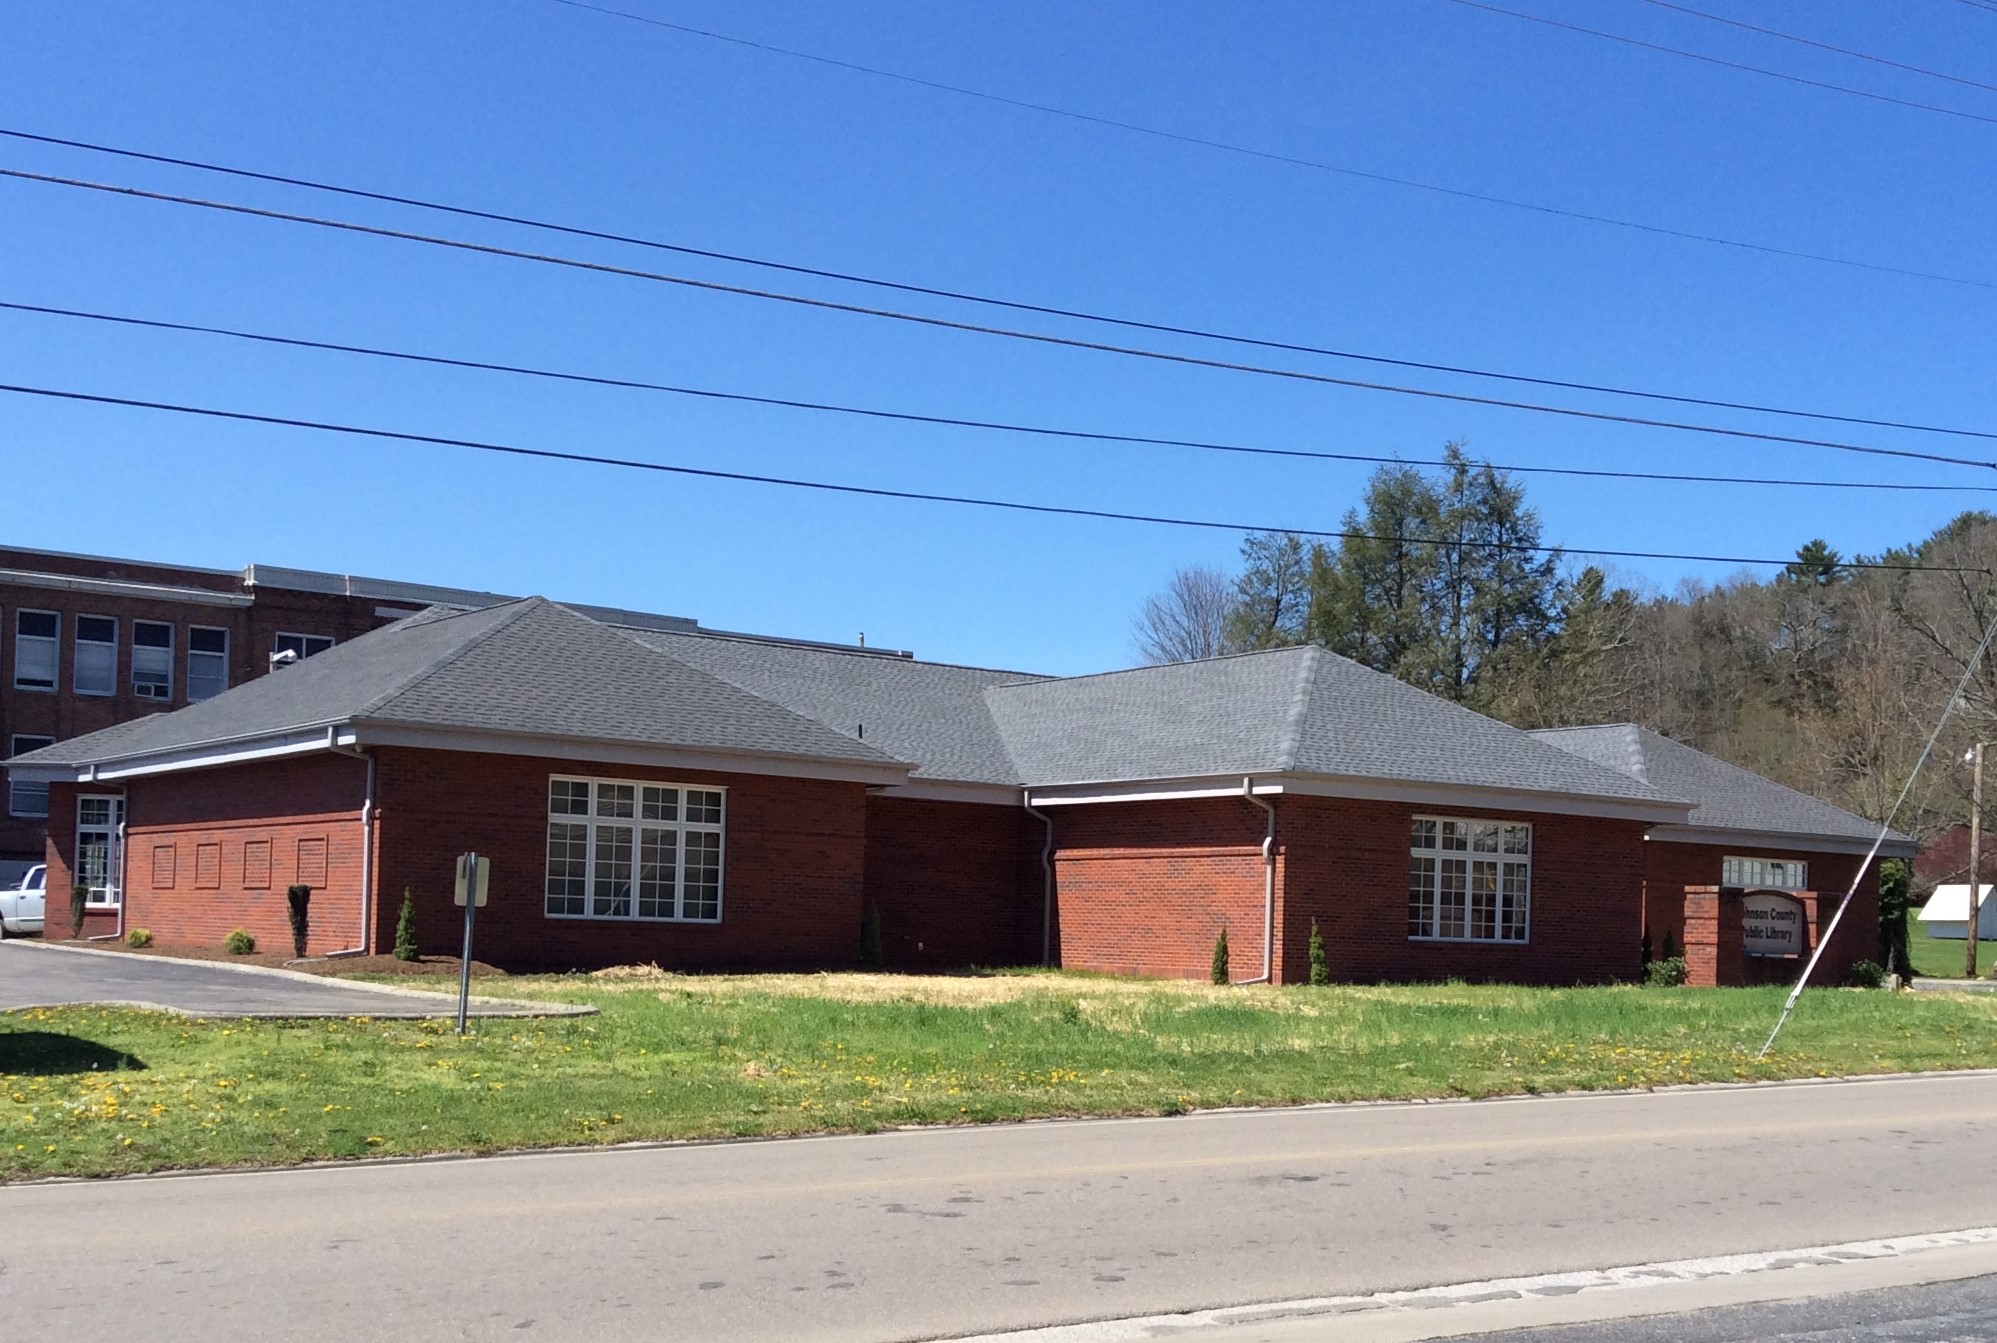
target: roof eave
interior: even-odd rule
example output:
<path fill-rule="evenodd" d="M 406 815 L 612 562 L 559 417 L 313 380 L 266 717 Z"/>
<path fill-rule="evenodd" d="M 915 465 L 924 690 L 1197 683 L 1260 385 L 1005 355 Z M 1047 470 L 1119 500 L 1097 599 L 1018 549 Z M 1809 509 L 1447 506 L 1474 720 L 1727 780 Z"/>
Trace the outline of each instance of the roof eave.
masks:
<path fill-rule="evenodd" d="M 1306 774 L 1295 771 L 1267 771 L 1137 780 L 1114 780 L 1028 786 L 1027 799 L 1035 806 L 1239 796 L 1247 780 L 1256 795 L 1289 794 L 1403 802 L 1437 807 L 1478 807 L 1508 811 L 1571 814 L 1654 822 L 1682 822 L 1689 816 L 1694 804 L 1664 797 L 1640 798 L 1367 777 Z"/>
<path fill-rule="evenodd" d="M 1693 844 L 1863 855 L 1872 851 L 1876 839 L 1850 835 L 1829 835 L 1800 831 L 1777 831 L 1719 826 L 1666 824 L 1654 827 L 1648 838 L 1654 841 Z M 1878 856 L 1886 858 L 1912 859 L 1919 852 L 1919 841 L 1890 832 L 1883 841 L 1878 841 Z"/>

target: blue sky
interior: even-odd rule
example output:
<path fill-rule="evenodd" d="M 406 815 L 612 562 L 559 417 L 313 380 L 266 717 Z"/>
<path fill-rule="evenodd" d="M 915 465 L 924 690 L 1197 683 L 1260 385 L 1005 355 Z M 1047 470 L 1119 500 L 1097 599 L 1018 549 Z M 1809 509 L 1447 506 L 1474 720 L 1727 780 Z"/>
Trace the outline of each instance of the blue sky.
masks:
<path fill-rule="evenodd" d="M 0 12 L 0 125 L 943 287 L 1418 359 L 1963 427 L 1997 428 L 1995 288 L 1895 277 L 1583 224 L 1079 123 L 672 32 L 543 0 L 149 4 L 73 0 Z M 1330 164 L 1995 284 L 1991 124 L 1880 104 L 1571 34 L 1437 0 L 1285 4 L 798 4 L 607 0 L 617 7 L 754 40 Z M 0 395 L 10 542 L 230 567 L 261 561 L 669 611 L 722 628 L 891 645 L 946 660 L 1074 673 L 1128 664 L 1132 611 L 1178 564 L 1232 564 L 1238 537 L 1136 525 L 1039 518 L 550 464 Z M 1066 351 L 0 179 L 0 298 L 769 395 L 1164 436 L 1430 458 L 1451 438 L 1497 462 L 1983 484 L 1984 472 L 1580 422 Z M 1012 438 L 554 384 L 0 312 L 0 380 L 776 475 L 1298 527 L 1335 527 L 1371 468 Z M 1569 545 L 1781 556 L 1818 534 L 1850 553 L 1909 540 L 1988 498 L 1530 479 L 1550 539 Z M 0 166 L 124 183 L 862 302 L 870 291 L 0 140 Z M 1708 0 L 1715 11 L 1997 85 L 1997 14 L 1947 0 Z M 1731 30 L 1634 0 L 1516 0 L 1515 8 L 1997 118 L 1997 96 Z M 1997 445 L 1850 428 L 1822 436 L 1997 457 Z M 1648 561 L 1618 571 L 1662 588 L 1725 568 Z M 1705 411 L 1686 417 L 1813 435 L 1811 426 Z M 888 304 L 973 321 L 990 314 L 926 299 Z M 1367 378 L 1365 367 L 1289 356 L 1289 365 Z M 1229 357 L 1227 349 L 1159 337 L 1157 347 Z M 1423 385 L 1481 392 L 1490 386 L 1408 374 Z"/>

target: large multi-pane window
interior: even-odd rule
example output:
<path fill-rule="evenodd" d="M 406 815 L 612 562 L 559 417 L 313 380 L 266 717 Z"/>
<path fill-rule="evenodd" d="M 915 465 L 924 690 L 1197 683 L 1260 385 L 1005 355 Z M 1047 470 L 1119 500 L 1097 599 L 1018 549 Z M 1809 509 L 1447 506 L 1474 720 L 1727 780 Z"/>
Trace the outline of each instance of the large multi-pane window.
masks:
<path fill-rule="evenodd" d="M 114 618 L 87 615 L 76 617 L 73 680 L 75 692 L 80 695 L 111 696 L 116 692 L 118 624 Z"/>
<path fill-rule="evenodd" d="M 60 616 L 54 612 L 23 610 L 16 612 L 14 682 L 17 688 L 52 691 L 56 689 L 59 657 Z"/>
<path fill-rule="evenodd" d="M 205 700 L 221 693 L 228 685 L 229 631 L 223 628 L 193 626 L 189 628 L 188 644 L 186 693 L 190 702 Z"/>
<path fill-rule="evenodd" d="M 545 903 L 547 916 L 715 922 L 721 918 L 724 793 L 721 789 L 645 782 L 556 777 L 550 780 Z"/>
<path fill-rule="evenodd" d="M 1733 887 L 1762 888 L 1780 890 L 1808 890 L 1807 864 L 1799 860 L 1726 856 L 1723 861 L 1722 885 Z"/>
<path fill-rule="evenodd" d="M 10 816 L 28 818 L 46 818 L 49 813 L 50 788 L 48 782 L 17 779 L 9 776 L 9 812 Z M 11 739 L 10 756 L 17 756 L 54 744 L 54 737 L 23 734 L 14 734 Z"/>
<path fill-rule="evenodd" d="M 86 904 L 99 906 L 118 905 L 120 896 L 121 851 L 125 804 L 123 797 L 86 795 L 78 797 L 74 880 L 87 888 Z"/>
<path fill-rule="evenodd" d="M 1417 816 L 1412 820 L 1408 917 L 1409 936 L 1413 939 L 1525 942 L 1529 930 L 1531 827 L 1525 823 Z"/>
<path fill-rule="evenodd" d="M 134 694 L 140 697 L 163 701 L 172 700 L 173 672 L 174 626 L 168 623 L 138 620 L 133 622 L 132 683 Z"/>

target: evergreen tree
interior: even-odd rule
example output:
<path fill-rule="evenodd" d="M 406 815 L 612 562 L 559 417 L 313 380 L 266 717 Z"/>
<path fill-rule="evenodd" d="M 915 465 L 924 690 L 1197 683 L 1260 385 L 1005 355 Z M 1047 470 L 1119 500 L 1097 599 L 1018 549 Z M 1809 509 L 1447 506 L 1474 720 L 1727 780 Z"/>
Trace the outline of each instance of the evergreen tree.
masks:
<path fill-rule="evenodd" d="M 1210 981 L 1216 985 L 1226 985 L 1231 982 L 1228 941 L 1225 926 L 1220 932 L 1214 946 L 1210 968 Z"/>
<path fill-rule="evenodd" d="M 1254 651 L 1304 643 L 1311 599 L 1314 548 L 1292 533 L 1272 532 L 1250 534 L 1241 547 L 1244 569 L 1236 584 L 1237 600 L 1225 626 L 1225 649 L 1230 652 Z"/>
<path fill-rule="evenodd" d="M 393 953 L 398 960 L 413 961 L 419 959 L 415 911 L 412 892 L 406 887 L 398 918 Z"/>

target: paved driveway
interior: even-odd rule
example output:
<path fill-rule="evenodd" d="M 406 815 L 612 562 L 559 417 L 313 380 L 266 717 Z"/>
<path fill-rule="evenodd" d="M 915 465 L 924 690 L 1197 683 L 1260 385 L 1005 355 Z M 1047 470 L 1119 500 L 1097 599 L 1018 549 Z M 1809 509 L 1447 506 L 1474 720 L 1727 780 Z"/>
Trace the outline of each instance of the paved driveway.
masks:
<path fill-rule="evenodd" d="M 110 1003 L 156 1007 L 207 1017 L 454 1017 L 456 996 L 341 982 L 295 972 L 111 952 L 80 951 L 15 940 L 0 941 L 0 1010 L 69 1004 Z M 593 1010 L 566 1004 L 513 1003 L 473 998 L 470 1012 L 480 1016 L 576 1015 Z"/>

